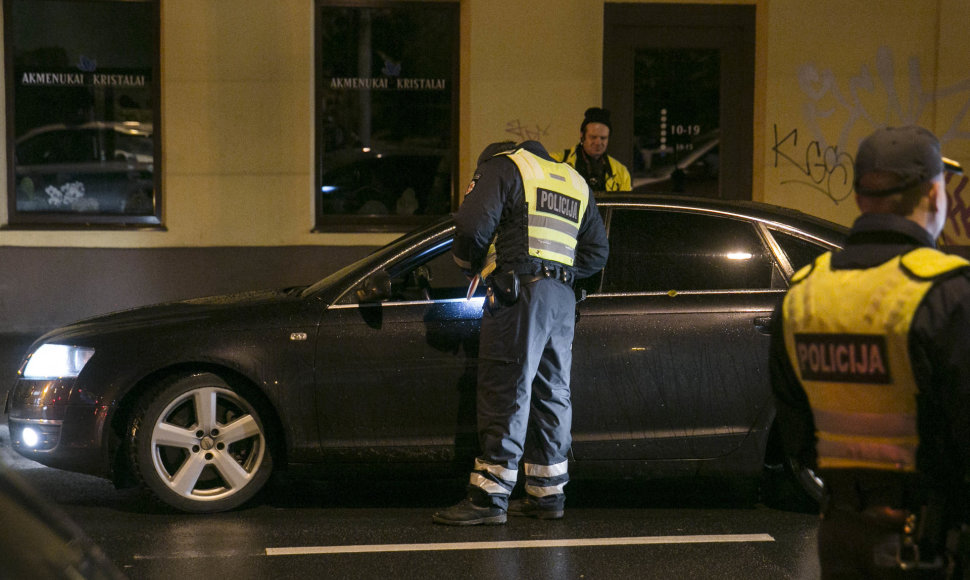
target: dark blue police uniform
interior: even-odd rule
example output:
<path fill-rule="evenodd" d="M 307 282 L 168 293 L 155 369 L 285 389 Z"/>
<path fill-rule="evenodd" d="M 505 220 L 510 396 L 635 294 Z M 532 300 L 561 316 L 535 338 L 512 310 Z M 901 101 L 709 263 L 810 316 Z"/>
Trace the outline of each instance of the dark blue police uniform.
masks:
<path fill-rule="evenodd" d="M 571 407 L 569 386 L 575 314 L 573 279 L 587 277 L 602 269 L 608 256 L 608 243 L 604 226 L 586 182 L 571 167 L 553 160 L 539 142 L 528 141 L 516 146 L 487 148 L 457 214 L 453 252 L 456 262 L 470 275 L 481 274 L 489 289 L 481 324 L 477 394 L 478 425 L 482 454 L 476 460 L 464 502 L 435 514 L 436 523 L 466 525 L 503 523 L 520 468 L 524 471 L 526 491 L 537 516 L 561 517 L 568 472 L 567 458 L 570 447 Z"/>

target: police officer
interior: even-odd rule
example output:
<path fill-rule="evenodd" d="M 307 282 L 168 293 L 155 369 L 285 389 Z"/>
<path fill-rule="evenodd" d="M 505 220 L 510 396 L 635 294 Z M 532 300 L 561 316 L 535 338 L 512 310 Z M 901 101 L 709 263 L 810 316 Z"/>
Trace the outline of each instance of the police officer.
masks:
<path fill-rule="evenodd" d="M 508 513 L 546 519 L 561 518 L 564 510 L 564 486 L 568 480 L 567 457 L 571 443 L 570 371 L 576 300 L 572 285 L 574 279 L 588 277 L 603 268 L 609 252 L 604 225 L 585 181 L 570 166 L 554 161 L 539 142 L 527 141 L 518 145 L 503 142 L 486 148 L 455 220 L 454 259 L 468 276 L 479 275 L 488 288 L 481 323 L 478 364 L 477 409 L 481 456 L 475 460 L 465 500 L 432 516 L 436 523 L 454 525 L 503 524 Z M 520 467 L 524 471 L 526 498 L 509 504 L 509 496 L 516 483 Z"/>
<path fill-rule="evenodd" d="M 914 126 L 881 128 L 861 142 L 855 161 L 854 187 L 861 216 L 854 222 L 844 250 L 823 254 L 797 274 L 775 320 L 770 364 L 777 406 L 777 420 L 788 455 L 820 473 L 826 491 L 818 537 L 818 551 L 823 578 L 945 577 L 949 563 L 946 548 L 947 530 L 958 527 L 970 457 L 970 262 L 934 249 L 948 213 L 939 141 L 929 130 Z"/>
<path fill-rule="evenodd" d="M 575 148 L 553 155 L 556 160 L 565 162 L 576 169 L 584 178 L 594 193 L 628 191 L 632 190 L 632 182 L 629 170 L 620 162 L 606 153 L 611 130 L 610 113 L 605 109 L 593 107 L 586 110 L 581 127 L 581 140 Z"/>

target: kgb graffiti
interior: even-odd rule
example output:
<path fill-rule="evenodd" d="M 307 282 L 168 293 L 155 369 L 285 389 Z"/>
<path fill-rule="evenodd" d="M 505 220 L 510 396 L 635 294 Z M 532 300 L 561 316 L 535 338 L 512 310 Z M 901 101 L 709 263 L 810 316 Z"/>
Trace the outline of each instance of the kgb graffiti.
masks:
<path fill-rule="evenodd" d="M 817 140 L 799 142 L 799 134 L 797 129 L 792 130 L 782 136 L 775 124 L 772 149 L 774 156 L 774 168 L 784 165 L 796 168 L 800 174 L 797 178 L 781 180 L 781 185 L 798 184 L 806 186 L 827 196 L 836 204 L 848 198 L 852 191 L 853 157 L 836 146 L 824 146 Z"/>

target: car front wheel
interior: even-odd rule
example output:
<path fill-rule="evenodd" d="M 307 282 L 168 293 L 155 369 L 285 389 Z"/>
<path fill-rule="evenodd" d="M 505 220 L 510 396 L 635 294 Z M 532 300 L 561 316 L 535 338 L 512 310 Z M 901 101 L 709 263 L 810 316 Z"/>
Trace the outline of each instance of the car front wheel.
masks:
<path fill-rule="evenodd" d="M 253 497 L 268 480 L 273 466 L 266 429 L 257 409 L 243 394 L 210 372 L 173 377 L 163 382 L 145 399 L 134 415 L 130 432 L 130 448 L 135 472 L 145 487 L 164 503 L 183 511 L 200 513 L 224 511 L 238 507 Z"/>

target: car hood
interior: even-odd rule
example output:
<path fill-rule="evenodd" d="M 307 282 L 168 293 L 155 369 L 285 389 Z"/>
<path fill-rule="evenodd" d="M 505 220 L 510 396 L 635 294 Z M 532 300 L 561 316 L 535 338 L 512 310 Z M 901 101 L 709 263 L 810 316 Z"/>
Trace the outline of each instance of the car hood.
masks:
<path fill-rule="evenodd" d="M 256 309 L 283 305 L 300 301 L 299 294 L 303 287 L 285 289 L 252 291 L 177 301 L 133 308 L 84 319 L 54 330 L 39 338 L 36 343 L 71 340 L 95 335 L 115 333 L 150 326 L 160 331 L 169 326 L 180 326 L 205 323 L 207 328 L 212 329 L 211 324 L 217 322 L 230 322 L 238 326 L 245 326 L 248 317 L 235 315 L 242 309 Z"/>

